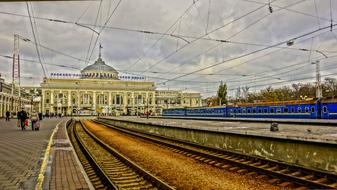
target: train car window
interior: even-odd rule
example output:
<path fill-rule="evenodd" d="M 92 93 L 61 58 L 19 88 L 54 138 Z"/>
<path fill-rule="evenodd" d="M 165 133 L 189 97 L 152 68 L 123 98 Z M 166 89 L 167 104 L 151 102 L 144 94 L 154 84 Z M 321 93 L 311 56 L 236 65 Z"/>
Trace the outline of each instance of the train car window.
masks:
<path fill-rule="evenodd" d="M 256 109 L 253 108 L 252 111 L 254 113 L 256 113 Z"/>
<path fill-rule="evenodd" d="M 271 108 L 270 111 L 270 113 L 274 113 L 274 108 Z"/>
<path fill-rule="evenodd" d="M 238 113 L 241 113 L 241 109 L 238 109 Z"/>
<path fill-rule="evenodd" d="M 305 112 L 308 113 L 309 111 L 309 107 L 305 107 Z"/>
<path fill-rule="evenodd" d="M 247 109 L 247 113 L 251 113 L 251 110 L 249 109 Z"/>
<path fill-rule="evenodd" d="M 288 113 L 288 108 L 284 108 L 283 112 L 286 113 Z"/>
<path fill-rule="evenodd" d="M 242 113 L 246 113 L 246 110 L 244 109 L 242 109 Z"/>
<path fill-rule="evenodd" d="M 236 111 L 238 110 L 234 109 L 234 113 L 238 112 Z"/>
<path fill-rule="evenodd" d="M 293 106 L 291 109 L 291 113 L 294 113 L 295 112 L 295 108 Z"/>
<path fill-rule="evenodd" d="M 301 108 L 299 107 L 297 111 L 299 114 L 301 112 Z"/>
<path fill-rule="evenodd" d="M 311 112 L 314 113 L 315 111 L 315 107 L 311 107 Z"/>
<path fill-rule="evenodd" d="M 280 113 L 281 111 L 280 107 L 279 109 L 278 107 L 276 110 L 277 113 Z"/>
<path fill-rule="evenodd" d="M 325 105 L 323 108 L 323 112 L 326 113 L 327 111 L 327 107 Z"/>
<path fill-rule="evenodd" d="M 267 108 L 264 108 L 264 113 L 267 113 Z"/>
<path fill-rule="evenodd" d="M 263 111 L 260 109 L 258 109 L 258 113 L 261 113 Z"/>

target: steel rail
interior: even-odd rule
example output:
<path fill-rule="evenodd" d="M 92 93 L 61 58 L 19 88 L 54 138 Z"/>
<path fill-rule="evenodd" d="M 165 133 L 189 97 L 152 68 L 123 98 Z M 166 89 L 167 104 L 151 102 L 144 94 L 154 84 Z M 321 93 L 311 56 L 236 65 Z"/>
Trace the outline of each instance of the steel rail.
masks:
<path fill-rule="evenodd" d="M 97 137 L 85 127 L 85 125 L 81 120 L 80 122 L 85 132 L 98 144 L 112 155 L 125 164 L 143 178 L 150 183 L 155 187 L 162 190 L 173 190 L 174 188 L 169 185 L 150 173 L 145 170 L 140 166 L 126 157 L 110 146 Z"/>
<path fill-rule="evenodd" d="M 187 155 L 191 153 L 200 157 L 199 160 L 210 163 L 214 160 L 213 165 L 218 166 L 215 164 L 224 163 L 228 163 L 224 165 L 220 164 L 222 168 L 229 168 L 232 166 L 242 168 L 262 174 L 288 181 L 300 185 L 312 188 L 327 189 L 337 189 L 337 175 L 324 172 L 301 167 L 293 165 L 265 159 L 259 157 L 255 157 L 217 149 L 179 140 L 148 133 L 133 129 L 128 129 L 121 127 L 117 127 L 103 121 L 95 120 L 95 122 L 122 132 L 127 133 L 127 134 L 145 139 L 179 151 Z"/>
<path fill-rule="evenodd" d="M 77 122 L 74 122 L 71 128 L 70 129 L 74 136 L 74 139 L 84 155 L 90 165 L 94 171 L 96 175 L 104 186 L 109 189 L 113 189 L 117 190 L 118 189 L 116 185 L 111 181 L 106 173 L 100 168 L 99 164 L 95 161 L 94 157 L 90 154 L 90 152 L 87 147 L 84 146 L 83 142 L 78 133 L 76 129 Z M 94 188 L 98 188 L 101 186 L 99 185 L 94 185 L 98 183 L 100 183 L 96 181 L 96 182 L 92 184 L 96 187 Z M 92 172 L 90 172 L 91 174 L 92 176 Z"/>

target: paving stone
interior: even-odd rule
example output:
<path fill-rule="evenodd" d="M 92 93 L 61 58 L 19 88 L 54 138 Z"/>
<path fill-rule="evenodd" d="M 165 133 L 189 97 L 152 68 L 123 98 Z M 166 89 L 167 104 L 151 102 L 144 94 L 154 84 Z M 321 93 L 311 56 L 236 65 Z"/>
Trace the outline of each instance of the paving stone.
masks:
<path fill-rule="evenodd" d="M 40 169 L 40 158 L 43 157 L 43 153 L 48 143 L 52 131 L 55 127 L 62 119 L 44 119 L 41 123 L 41 127 L 39 131 L 33 131 L 30 129 L 25 130 L 27 131 L 22 131 L 18 128 L 16 126 L 17 121 L 13 119 L 7 123 L 5 120 L 0 120 L 0 189 L 34 189 L 35 184 L 28 184 L 29 178 L 36 178 Z"/>

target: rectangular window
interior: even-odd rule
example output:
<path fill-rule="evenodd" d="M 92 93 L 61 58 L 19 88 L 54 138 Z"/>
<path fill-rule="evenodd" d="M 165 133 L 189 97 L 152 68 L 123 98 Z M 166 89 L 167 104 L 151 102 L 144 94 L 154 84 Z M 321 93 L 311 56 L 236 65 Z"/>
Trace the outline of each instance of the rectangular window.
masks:
<path fill-rule="evenodd" d="M 267 108 L 264 108 L 264 113 L 267 113 Z"/>
<path fill-rule="evenodd" d="M 288 113 L 288 108 L 284 108 L 283 112 L 286 113 Z"/>
<path fill-rule="evenodd" d="M 270 113 L 274 113 L 274 108 L 270 108 Z"/>
<path fill-rule="evenodd" d="M 263 111 L 260 109 L 258 109 L 258 113 L 261 113 Z"/>
<path fill-rule="evenodd" d="M 281 108 L 277 108 L 276 111 L 277 113 L 281 113 Z"/>
<path fill-rule="evenodd" d="M 305 107 L 305 112 L 308 113 L 309 111 L 309 107 Z"/>

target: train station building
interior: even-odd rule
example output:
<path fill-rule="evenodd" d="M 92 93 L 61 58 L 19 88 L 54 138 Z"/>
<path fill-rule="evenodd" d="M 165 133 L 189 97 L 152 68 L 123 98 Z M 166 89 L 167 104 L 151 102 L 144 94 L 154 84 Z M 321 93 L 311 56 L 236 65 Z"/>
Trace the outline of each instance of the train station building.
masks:
<path fill-rule="evenodd" d="M 71 76 L 64 74 L 59 75 L 55 74 L 48 78 L 45 78 L 41 84 L 42 92 L 42 110 L 44 114 L 60 114 L 64 115 L 79 114 L 91 114 L 96 113 L 133 115 L 147 113 L 147 112 L 160 114 L 162 109 L 166 107 L 196 107 L 201 106 L 201 97 L 200 93 L 188 93 L 180 91 L 164 91 L 156 90 L 155 83 L 138 76 L 120 76 L 118 72 L 112 67 L 106 64 L 100 55 L 94 64 L 88 66 L 81 70 L 81 74 Z M 134 78 L 139 80 L 129 80 Z M 169 97 L 167 94 L 174 95 Z"/>
<path fill-rule="evenodd" d="M 6 83 L 3 77 L 2 79 L 0 74 L 0 118 L 5 117 L 6 111 L 10 111 L 12 116 L 16 114 L 22 107 L 27 107 L 31 104 L 31 100 L 25 95 L 19 96 L 18 88 L 14 88 L 13 94 L 12 91 L 12 84 Z"/>

